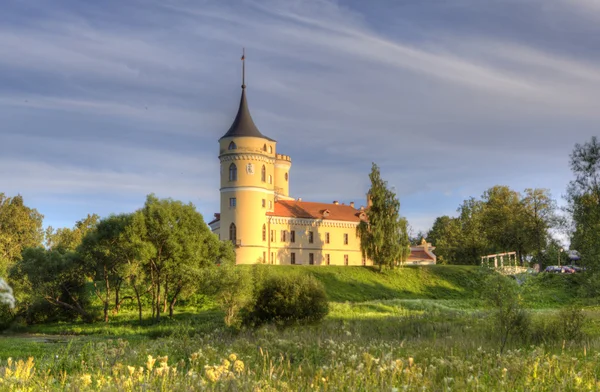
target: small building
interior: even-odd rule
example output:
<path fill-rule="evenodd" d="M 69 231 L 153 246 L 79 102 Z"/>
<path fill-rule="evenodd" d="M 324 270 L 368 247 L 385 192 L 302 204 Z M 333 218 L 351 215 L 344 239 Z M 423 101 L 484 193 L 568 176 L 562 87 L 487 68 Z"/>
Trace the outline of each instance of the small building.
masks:
<path fill-rule="evenodd" d="M 436 260 L 437 258 L 433 251 L 435 248 L 423 238 L 420 245 L 411 246 L 410 251 L 411 249 L 410 255 L 404 263 L 404 265 L 429 265 L 436 264 Z"/>

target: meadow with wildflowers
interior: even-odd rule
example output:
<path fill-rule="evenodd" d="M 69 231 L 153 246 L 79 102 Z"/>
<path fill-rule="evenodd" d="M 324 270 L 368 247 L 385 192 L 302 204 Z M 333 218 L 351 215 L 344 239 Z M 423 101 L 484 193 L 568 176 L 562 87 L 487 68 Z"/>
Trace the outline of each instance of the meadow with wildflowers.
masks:
<path fill-rule="evenodd" d="M 223 313 L 207 304 L 200 310 L 184 309 L 160 323 L 137 327 L 135 310 L 124 311 L 109 324 L 61 323 L 16 329 L 0 338 L 0 390 L 60 391 L 141 391 L 150 390 L 173 391 L 211 390 L 278 391 L 563 391 L 600 389 L 600 309 L 592 303 L 580 303 L 573 297 L 557 292 L 557 287 L 567 288 L 574 286 L 567 276 L 540 277 L 524 284 L 523 295 L 532 312 L 529 330 L 513 336 L 504 352 L 500 352 L 491 314 L 477 295 L 477 281 L 460 287 L 460 279 L 436 283 L 430 272 L 419 272 L 423 279 L 412 287 L 422 288 L 439 284 L 467 291 L 470 296 L 433 299 L 429 288 L 406 294 L 392 289 L 403 285 L 390 274 L 372 285 L 381 284 L 382 298 L 376 299 L 373 289 L 365 292 L 370 298 L 365 300 L 339 300 L 331 302 L 329 315 L 319 324 L 281 328 L 269 324 L 255 329 L 231 329 L 224 324 Z M 560 333 L 561 308 L 575 305 L 583 309 L 586 317 L 581 336 L 571 337 Z M 318 269 L 297 268 L 292 273 L 314 273 Z M 395 271 L 396 278 L 400 279 L 403 271 Z M 348 274 L 364 274 L 358 269 Z M 322 273 L 335 274 L 335 269 Z M 397 295 L 387 299 L 391 291 Z"/>

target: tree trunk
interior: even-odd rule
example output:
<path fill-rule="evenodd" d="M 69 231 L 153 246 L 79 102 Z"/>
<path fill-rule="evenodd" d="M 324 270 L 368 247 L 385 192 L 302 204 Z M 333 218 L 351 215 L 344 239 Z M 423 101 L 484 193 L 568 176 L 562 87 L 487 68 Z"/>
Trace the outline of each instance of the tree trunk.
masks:
<path fill-rule="evenodd" d="M 159 321 L 160 317 L 160 307 L 161 303 L 160 298 L 160 288 L 161 290 L 160 283 L 160 276 L 157 272 L 156 292 L 156 316 L 155 320 L 158 321 Z"/>
<path fill-rule="evenodd" d="M 175 304 L 177 300 L 177 297 L 174 297 L 170 303 L 169 306 L 169 317 L 171 318 L 173 317 L 174 309 Z"/>
<path fill-rule="evenodd" d="M 105 286 L 106 291 L 104 303 L 104 319 L 105 323 L 108 323 L 108 314 L 110 298 L 110 285 L 109 278 L 107 273 L 106 268 L 104 268 L 104 272 Z"/>
<path fill-rule="evenodd" d="M 169 278 L 167 274 L 165 281 L 166 279 L 164 293 L 165 293 L 163 303 L 163 308 L 162 312 L 165 313 L 166 313 L 167 309 L 168 299 L 168 295 L 169 291 L 168 288 L 169 284 L 168 279 Z"/>
<path fill-rule="evenodd" d="M 122 282 L 122 279 L 118 278 L 116 283 L 115 286 L 115 314 L 118 314 L 119 310 L 120 312 L 120 307 L 122 302 L 120 299 L 120 290 Z"/>
<path fill-rule="evenodd" d="M 135 283 L 131 286 L 133 286 L 137 301 L 139 316 L 139 322 L 141 326 L 142 324 L 142 306 L 141 302 L 140 295 L 137 285 Z"/>

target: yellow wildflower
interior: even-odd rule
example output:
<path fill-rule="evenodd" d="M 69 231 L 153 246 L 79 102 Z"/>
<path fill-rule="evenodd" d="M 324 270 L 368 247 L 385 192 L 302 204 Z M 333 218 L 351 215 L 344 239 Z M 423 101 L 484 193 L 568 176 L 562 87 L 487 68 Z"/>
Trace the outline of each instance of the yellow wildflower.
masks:
<path fill-rule="evenodd" d="M 244 363 L 240 360 L 236 360 L 233 364 L 233 370 L 237 373 L 241 373 L 243 372 L 245 367 Z"/>
<path fill-rule="evenodd" d="M 234 362 L 238 359 L 237 358 L 236 354 L 233 353 L 229 355 L 229 361 Z"/>
<path fill-rule="evenodd" d="M 224 359 L 223 358 L 222 365 L 224 368 L 228 368 L 229 367 L 231 363 L 228 361 L 230 360 Z"/>
<path fill-rule="evenodd" d="M 149 371 L 153 371 L 152 370 L 156 361 L 156 359 L 151 356 L 153 355 L 148 355 L 146 366 Z"/>
<path fill-rule="evenodd" d="M 136 369 L 134 368 L 136 367 L 131 366 L 127 366 L 130 377 L 131 375 L 132 377 Z"/>
<path fill-rule="evenodd" d="M 88 386 L 92 383 L 92 378 L 90 374 L 85 374 L 81 376 L 81 381 L 83 385 L 87 387 Z"/>

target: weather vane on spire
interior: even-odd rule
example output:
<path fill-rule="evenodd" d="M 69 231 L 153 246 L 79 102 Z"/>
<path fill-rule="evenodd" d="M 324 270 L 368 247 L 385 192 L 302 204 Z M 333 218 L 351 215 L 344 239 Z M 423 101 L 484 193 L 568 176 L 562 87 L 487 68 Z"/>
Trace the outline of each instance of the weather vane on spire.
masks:
<path fill-rule="evenodd" d="M 245 87 L 245 48 L 243 48 L 243 53 L 241 58 L 242 62 L 242 89 L 245 89 L 246 85 Z"/>

